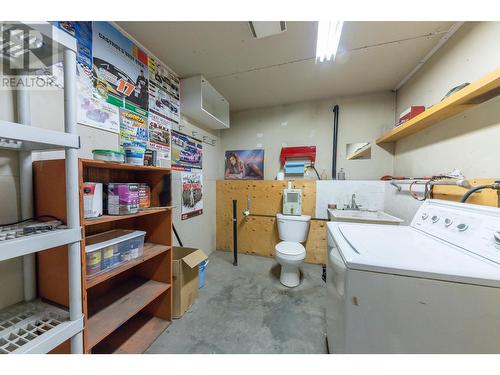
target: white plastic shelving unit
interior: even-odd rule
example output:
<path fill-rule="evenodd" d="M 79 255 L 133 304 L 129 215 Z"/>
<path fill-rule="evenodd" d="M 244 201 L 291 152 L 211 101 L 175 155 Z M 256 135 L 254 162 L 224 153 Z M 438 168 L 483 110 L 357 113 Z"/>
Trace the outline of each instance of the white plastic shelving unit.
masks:
<path fill-rule="evenodd" d="M 77 151 L 80 146 L 76 123 L 76 40 L 67 34 L 46 22 L 25 25 L 41 33 L 47 57 L 59 56 L 64 65 L 64 111 L 65 133 L 30 126 L 29 103 L 28 91 L 21 89 L 17 90 L 18 123 L 0 121 L 0 148 L 19 151 L 21 204 L 22 220 L 32 216 L 32 174 L 31 151 L 50 150 L 65 150 L 66 168 L 66 192 L 67 224 L 65 228 L 38 234 L 10 239 L 0 241 L 0 261 L 23 256 L 23 266 L 25 273 L 25 302 L 0 310 L 0 353 L 47 353 L 70 338 L 72 353 L 83 353 L 83 343 L 82 339 L 83 321 L 81 291 L 81 260 L 80 251 L 81 229 L 79 220 L 78 173 L 78 158 Z M 69 279 L 69 312 L 37 300 L 31 300 L 34 296 L 34 276 L 34 253 L 62 245 L 68 245 Z"/>

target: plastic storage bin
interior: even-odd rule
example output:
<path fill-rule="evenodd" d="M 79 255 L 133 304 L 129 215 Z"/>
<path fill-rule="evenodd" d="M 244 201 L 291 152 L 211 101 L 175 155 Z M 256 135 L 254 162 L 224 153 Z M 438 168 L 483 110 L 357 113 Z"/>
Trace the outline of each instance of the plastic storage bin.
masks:
<path fill-rule="evenodd" d="M 95 149 L 97 150 L 92 150 L 94 160 L 100 160 L 114 162 L 120 163 L 124 163 L 125 161 L 125 153 L 120 151 Z"/>
<path fill-rule="evenodd" d="M 147 232 L 120 229 L 116 229 L 87 237 L 85 251 L 86 255 L 87 273 L 87 277 L 95 276 L 123 264 L 128 261 L 135 259 L 142 256 L 145 236 Z"/>
<path fill-rule="evenodd" d="M 205 272 L 207 265 L 209 261 L 207 260 L 205 260 L 201 262 L 198 267 L 198 289 L 199 289 L 203 288 L 204 284 L 205 276 Z"/>

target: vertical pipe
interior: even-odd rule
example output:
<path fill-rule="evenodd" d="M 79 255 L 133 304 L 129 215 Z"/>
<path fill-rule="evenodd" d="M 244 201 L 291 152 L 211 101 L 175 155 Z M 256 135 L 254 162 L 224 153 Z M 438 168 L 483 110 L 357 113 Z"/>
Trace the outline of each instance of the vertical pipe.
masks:
<path fill-rule="evenodd" d="M 181 248 L 182 246 L 183 248 L 183 244 L 174 225 L 172 225 L 173 231 L 176 238 Z"/>
<path fill-rule="evenodd" d="M 237 247 L 238 243 L 237 236 L 237 200 L 233 200 L 232 202 L 233 206 L 233 255 L 234 259 L 233 261 L 233 265 L 236 266 L 238 265 L 238 251 Z"/>
<path fill-rule="evenodd" d="M 333 139 L 332 156 L 332 180 L 336 180 L 337 178 L 337 160 L 338 138 L 338 126 L 339 110 L 339 106 L 335 105 L 333 109 L 334 115 Z"/>
<path fill-rule="evenodd" d="M 32 156 L 31 151 L 20 151 L 18 154 L 19 170 L 20 202 L 21 220 L 25 220 L 33 217 L 33 196 L 32 173 Z M 24 300 L 30 301 L 36 298 L 36 285 L 35 254 L 23 255 L 23 278 Z M 30 101 L 28 89 L 20 87 L 16 91 L 17 117 L 18 122 L 25 125 L 31 125 L 30 106 Z"/>
<path fill-rule="evenodd" d="M 68 49 L 64 49 L 64 114 L 65 132 L 77 135 L 76 114 L 76 55 L 75 51 Z M 66 149 L 66 161 L 65 165 L 66 173 L 66 192 L 67 224 L 68 228 L 80 228 L 79 201 L 79 196 L 78 155 L 78 150 L 73 148 Z M 69 307 L 71 320 L 76 320 L 82 317 L 81 261 L 80 242 L 76 242 L 68 245 Z M 71 338 L 71 349 L 72 353 L 83 353 L 83 336 L 81 331 L 80 333 Z"/>

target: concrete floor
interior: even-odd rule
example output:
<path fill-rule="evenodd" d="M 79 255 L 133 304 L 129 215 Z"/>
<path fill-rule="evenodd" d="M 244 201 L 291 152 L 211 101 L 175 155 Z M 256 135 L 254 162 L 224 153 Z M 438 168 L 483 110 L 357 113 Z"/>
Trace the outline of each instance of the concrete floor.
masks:
<path fill-rule="evenodd" d="M 210 261 L 207 267 L 205 286 L 199 292 L 198 300 L 182 318 L 175 321 L 152 345 L 146 353 L 326 353 L 325 324 L 324 317 L 325 309 L 326 287 L 321 278 L 321 266 L 308 264 L 302 265 L 303 279 L 301 285 L 291 289 L 284 286 L 279 282 L 279 266 L 274 258 L 270 258 L 240 254 L 238 267 L 232 266 L 232 253 L 217 251 L 209 256 Z"/>

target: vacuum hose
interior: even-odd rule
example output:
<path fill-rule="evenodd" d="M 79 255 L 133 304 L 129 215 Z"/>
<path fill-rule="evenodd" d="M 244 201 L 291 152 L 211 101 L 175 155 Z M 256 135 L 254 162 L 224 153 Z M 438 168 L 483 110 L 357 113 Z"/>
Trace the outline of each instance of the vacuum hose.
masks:
<path fill-rule="evenodd" d="M 496 181 L 493 184 L 481 185 L 476 186 L 467 191 L 462 197 L 460 201 L 461 203 L 465 203 L 471 195 L 477 192 L 478 191 L 485 189 L 489 189 L 500 190 L 500 181 Z"/>

